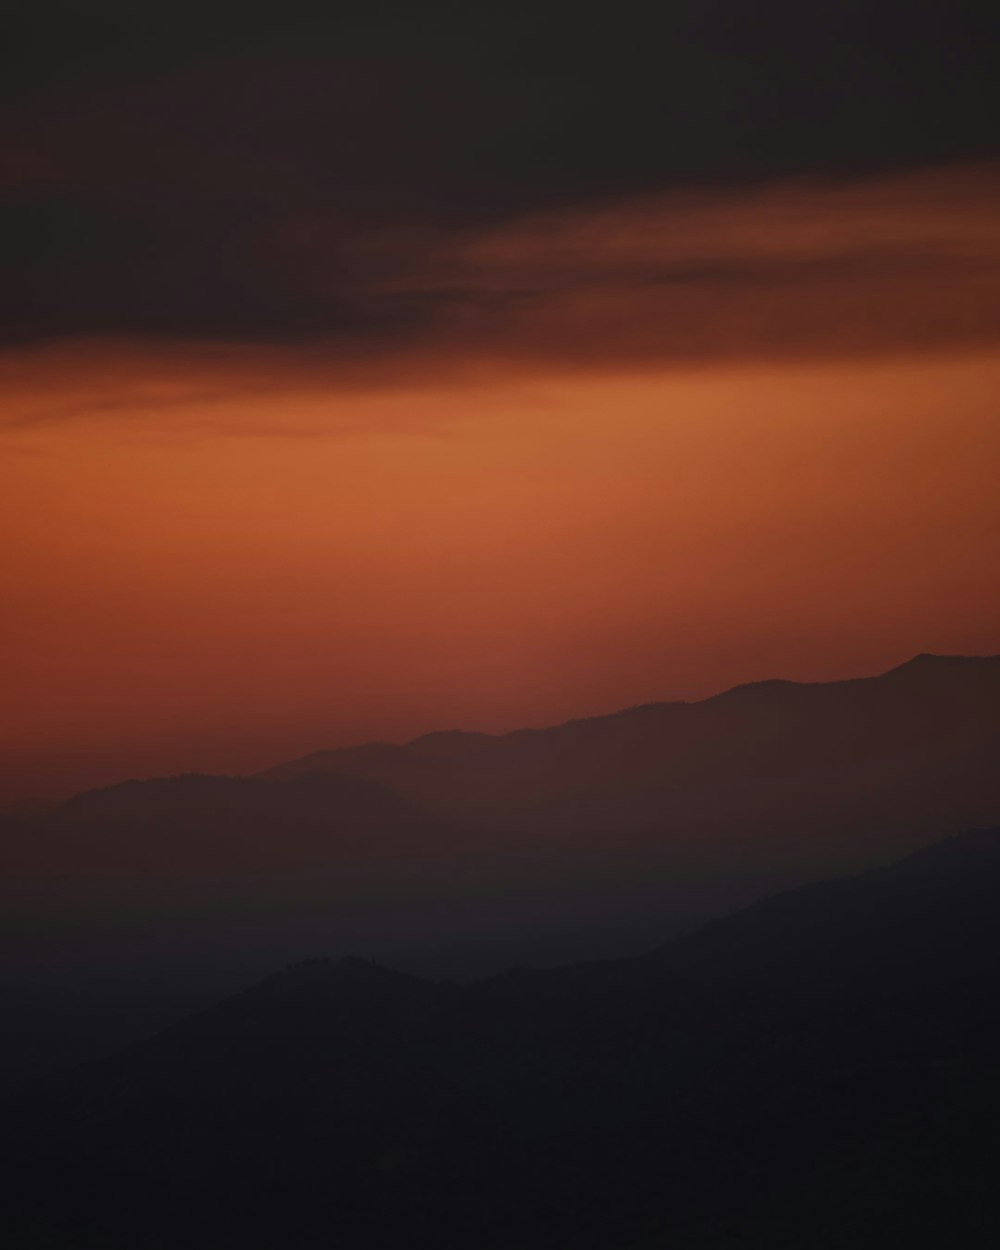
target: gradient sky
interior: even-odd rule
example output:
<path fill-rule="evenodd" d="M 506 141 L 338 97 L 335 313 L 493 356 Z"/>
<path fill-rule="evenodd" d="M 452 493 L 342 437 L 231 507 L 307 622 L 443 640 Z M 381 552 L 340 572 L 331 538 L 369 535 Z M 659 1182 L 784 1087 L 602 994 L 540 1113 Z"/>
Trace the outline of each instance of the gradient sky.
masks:
<path fill-rule="evenodd" d="M 721 3 L 622 6 L 594 24 L 562 6 L 339 6 L 335 16 L 304 6 L 222 6 L 41 5 L 15 12 L 0 134 L 0 238 L 8 278 L 0 295 L 0 514 L 3 534 L 0 795 L 22 796 L 166 770 L 248 768 L 327 745 L 453 726 L 494 729 L 549 722 L 658 698 L 696 697 L 754 677 L 832 678 L 881 670 L 919 651 L 999 651 L 1000 166 L 989 119 L 999 94 L 972 11 L 961 5 Z"/>

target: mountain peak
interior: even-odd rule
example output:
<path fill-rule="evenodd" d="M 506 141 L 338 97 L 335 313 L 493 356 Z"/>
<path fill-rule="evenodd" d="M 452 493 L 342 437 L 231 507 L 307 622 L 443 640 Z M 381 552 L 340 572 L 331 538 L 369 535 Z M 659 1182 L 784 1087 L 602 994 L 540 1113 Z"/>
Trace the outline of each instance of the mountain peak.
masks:
<path fill-rule="evenodd" d="M 771 678 L 741 684 L 702 700 L 703 704 L 746 701 L 750 702 L 762 699 L 768 699 L 772 696 L 781 696 L 789 692 L 801 689 L 809 685 L 809 683 L 802 683 L 787 679 Z"/>

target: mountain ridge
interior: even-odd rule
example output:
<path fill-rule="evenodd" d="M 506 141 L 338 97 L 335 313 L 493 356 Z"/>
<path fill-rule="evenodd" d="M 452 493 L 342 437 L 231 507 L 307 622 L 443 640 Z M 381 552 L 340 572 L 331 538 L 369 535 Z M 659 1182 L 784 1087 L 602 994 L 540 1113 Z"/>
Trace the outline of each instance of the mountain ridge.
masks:
<path fill-rule="evenodd" d="M 66 1250 L 92 1244 L 111 1250 L 274 1246 L 310 1250 L 335 1232 L 348 1244 L 387 1250 L 407 1234 L 419 1245 L 539 1250 L 552 1244 L 636 1250 L 677 1243 L 693 1250 L 792 1250 L 942 1244 L 945 1232 L 977 1250 L 996 1243 L 995 1166 L 1000 1150 L 995 1054 L 1000 1022 L 993 986 L 1000 969 L 1000 828 L 966 831 L 878 871 L 816 885 L 823 906 L 793 890 L 645 956 L 507 973 L 465 985 L 413 977 L 359 958 L 302 961 L 123 1053 L 36 1084 L 5 1104 L 0 1154 L 14 1183 L 0 1220 L 14 1243 Z M 804 977 L 746 952 L 774 951 L 772 913 L 784 920 L 785 947 L 808 968 Z M 882 882 L 882 928 L 870 930 L 872 883 Z M 926 872 L 926 856 L 949 863 L 952 873 Z M 929 967 L 924 952 L 938 943 L 948 957 Z"/>
<path fill-rule="evenodd" d="M 974 667 L 1000 669 L 1000 653 L 988 655 L 944 655 L 929 651 L 921 651 L 909 659 L 875 674 L 855 677 L 837 677 L 829 681 L 798 681 L 784 677 L 767 677 L 752 681 L 742 681 L 699 699 L 676 699 L 652 700 L 589 716 L 573 716 L 550 725 L 524 727 L 495 734 L 480 730 L 451 729 L 435 730 L 398 742 L 375 739 L 346 746 L 323 747 L 291 760 L 256 771 L 252 776 L 280 776 L 280 770 L 318 758 L 374 751 L 401 751 L 434 740 L 455 740 L 470 746 L 473 739 L 484 745 L 530 735 L 547 734 L 576 726 L 616 720 L 636 714 L 650 714 L 683 707 L 695 707 L 741 696 L 743 691 L 778 690 L 814 690 L 857 685 L 861 682 L 877 682 L 889 676 L 934 670 L 940 672 L 948 669 L 968 671 Z"/>
<path fill-rule="evenodd" d="M 775 891 L 889 862 L 954 830 L 1000 823 L 1000 659 L 919 655 L 885 674 L 833 683 L 756 683 L 701 702 L 643 705 L 614 715 L 500 737 L 448 733 L 425 736 L 416 746 L 357 747 L 333 756 L 334 771 L 310 768 L 288 776 L 216 777 L 199 774 L 128 782 L 80 795 L 63 805 L 3 823 L 0 833 L 0 977 L 24 985 L 18 1025 L 0 1033 L 0 1051 L 18 1071 L 31 1071 L 74 1041 L 75 1018 L 90 1020 L 96 1047 L 138 1035 L 142 1019 L 161 1020 L 196 979 L 221 991 L 321 947 L 466 979 L 520 961 L 539 965 L 635 952 Z M 136 1023 L 115 1024 L 114 985 L 152 960 L 176 990 L 161 993 L 153 979 L 132 992 Z"/>
<path fill-rule="evenodd" d="M 1000 653 L 981 655 L 950 655 L 922 652 L 878 674 L 813 682 L 779 678 L 769 678 L 745 682 L 697 700 L 655 700 L 632 705 L 605 713 L 575 717 L 546 726 L 519 728 L 497 734 L 473 730 L 452 729 L 431 731 L 400 743 L 377 740 L 337 748 L 324 748 L 256 772 L 253 776 L 277 779 L 288 774 L 287 770 L 321 759 L 359 757 L 381 753 L 398 755 L 422 744 L 451 741 L 467 746 L 477 745 L 486 747 L 536 736 L 574 730 L 580 727 L 614 722 L 637 715 L 660 715 L 680 709 L 691 709 L 744 698 L 765 691 L 801 692 L 842 690 L 901 676 L 912 677 L 927 673 L 960 672 L 964 675 L 974 670 L 995 670 L 1000 674 Z"/>

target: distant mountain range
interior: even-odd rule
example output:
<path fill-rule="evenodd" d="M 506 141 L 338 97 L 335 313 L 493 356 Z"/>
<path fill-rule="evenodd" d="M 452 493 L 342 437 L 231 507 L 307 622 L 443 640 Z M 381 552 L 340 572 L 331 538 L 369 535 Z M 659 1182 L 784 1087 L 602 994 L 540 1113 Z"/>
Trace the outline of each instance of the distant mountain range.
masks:
<path fill-rule="evenodd" d="M 17 1025 L 0 1033 L 0 1058 L 8 1069 L 37 1067 L 118 1044 L 281 964 L 323 951 L 357 951 L 421 973 L 469 976 L 521 962 L 540 964 L 634 952 L 778 889 L 883 863 L 957 829 L 1000 823 L 1000 657 L 920 656 L 879 677 L 818 684 L 757 682 L 697 703 L 653 704 L 560 726 L 501 735 L 434 733 L 402 747 L 379 744 L 313 754 L 252 777 L 185 776 L 125 783 L 89 792 L 32 817 L 9 818 L 0 825 L 0 985 L 5 986 Z"/>
<path fill-rule="evenodd" d="M 748 684 L 696 703 L 656 703 L 541 730 L 522 730 L 500 736 L 456 733 L 430 734 L 403 746 L 379 744 L 316 753 L 265 771 L 266 779 L 290 779 L 322 771 L 368 778 L 434 810 L 481 822 L 537 831 L 625 835 L 644 830 L 666 837 L 742 839 L 755 830 L 801 838 L 803 819 L 813 842 L 824 832 L 834 832 L 843 855 L 845 838 L 899 828 L 902 842 L 924 829 L 930 836 L 954 824 L 956 807 L 971 822 L 1000 812 L 1000 657 L 954 657 L 923 654 L 878 677 L 812 684 L 773 680 Z"/>
<path fill-rule="evenodd" d="M 123 1053 L 29 1088 L 4 1108 L 2 1160 L 12 1191 L 0 1214 L 6 1244 L 20 1247 L 185 1250 L 422 1246 L 485 1250 L 647 1250 L 672 1244 L 690 1250 L 842 1250 L 951 1245 L 986 1250 L 1000 1235 L 995 1179 L 1000 1157 L 1000 906 L 1000 828 L 963 834 L 868 874 L 780 894 L 641 957 L 543 970 L 517 970 L 467 985 L 423 980 L 355 959 L 301 963 Z"/>

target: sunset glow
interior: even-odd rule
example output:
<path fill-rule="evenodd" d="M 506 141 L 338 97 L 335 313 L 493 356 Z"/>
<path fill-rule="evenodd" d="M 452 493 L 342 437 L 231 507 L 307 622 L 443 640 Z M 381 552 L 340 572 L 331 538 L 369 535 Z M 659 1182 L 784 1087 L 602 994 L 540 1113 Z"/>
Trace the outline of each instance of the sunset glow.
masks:
<path fill-rule="evenodd" d="M 25 97 L 12 117 L 5 187 L 27 205 L 23 236 L 39 254 L 13 267 L 8 336 L 0 350 L 0 491 L 5 685 L 0 726 L 0 794 L 19 795 L 174 769 L 248 769 L 292 751 L 457 726 L 492 730 L 548 723 L 655 699 L 691 698 L 757 677 L 832 678 L 881 669 L 916 651 L 994 652 L 1000 643 L 996 470 L 1000 461 L 1000 170 L 989 158 L 887 160 L 862 170 L 803 159 L 790 138 L 773 173 L 735 176 L 666 165 L 616 175 L 610 143 L 577 157 L 598 179 L 573 187 L 527 150 L 525 173 L 494 183 L 471 161 L 462 112 L 413 87 L 389 53 L 369 63 L 245 57 L 77 82 Z M 452 98 L 471 94 L 501 136 L 518 123 L 477 95 L 463 67 Z M 410 89 L 423 129 L 405 129 Z M 359 129 L 327 127 L 356 108 Z"/>
<path fill-rule="evenodd" d="M 974 653 L 994 646 L 1000 611 L 995 562 L 1000 520 L 993 484 L 1000 451 L 994 397 L 1000 390 L 1000 361 L 982 353 L 835 362 L 734 364 L 588 373 L 512 369 L 504 379 L 340 389 L 322 379 L 260 387 L 234 365 L 197 378 L 164 406 L 126 402 L 130 389 L 159 384 L 151 366 L 124 347 L 95 349 L 94 381 L 80 386 L 82 351 L 68 393 L 100 394 L 110 359 L 126 380 L 123 404 L 14 428 L 5 435 L 2 492 L 6 533 L 4 648 L 9 657 L 3 753 L 11 777 L 56 769 L 69 785 L 137 771 L 255 767 L 284 752 L 456 726 L 494 730 L 550 722 L 656 698 L 696 697 L 753 677 L 830 678 L 883 667 L 922 648 Z"/>

